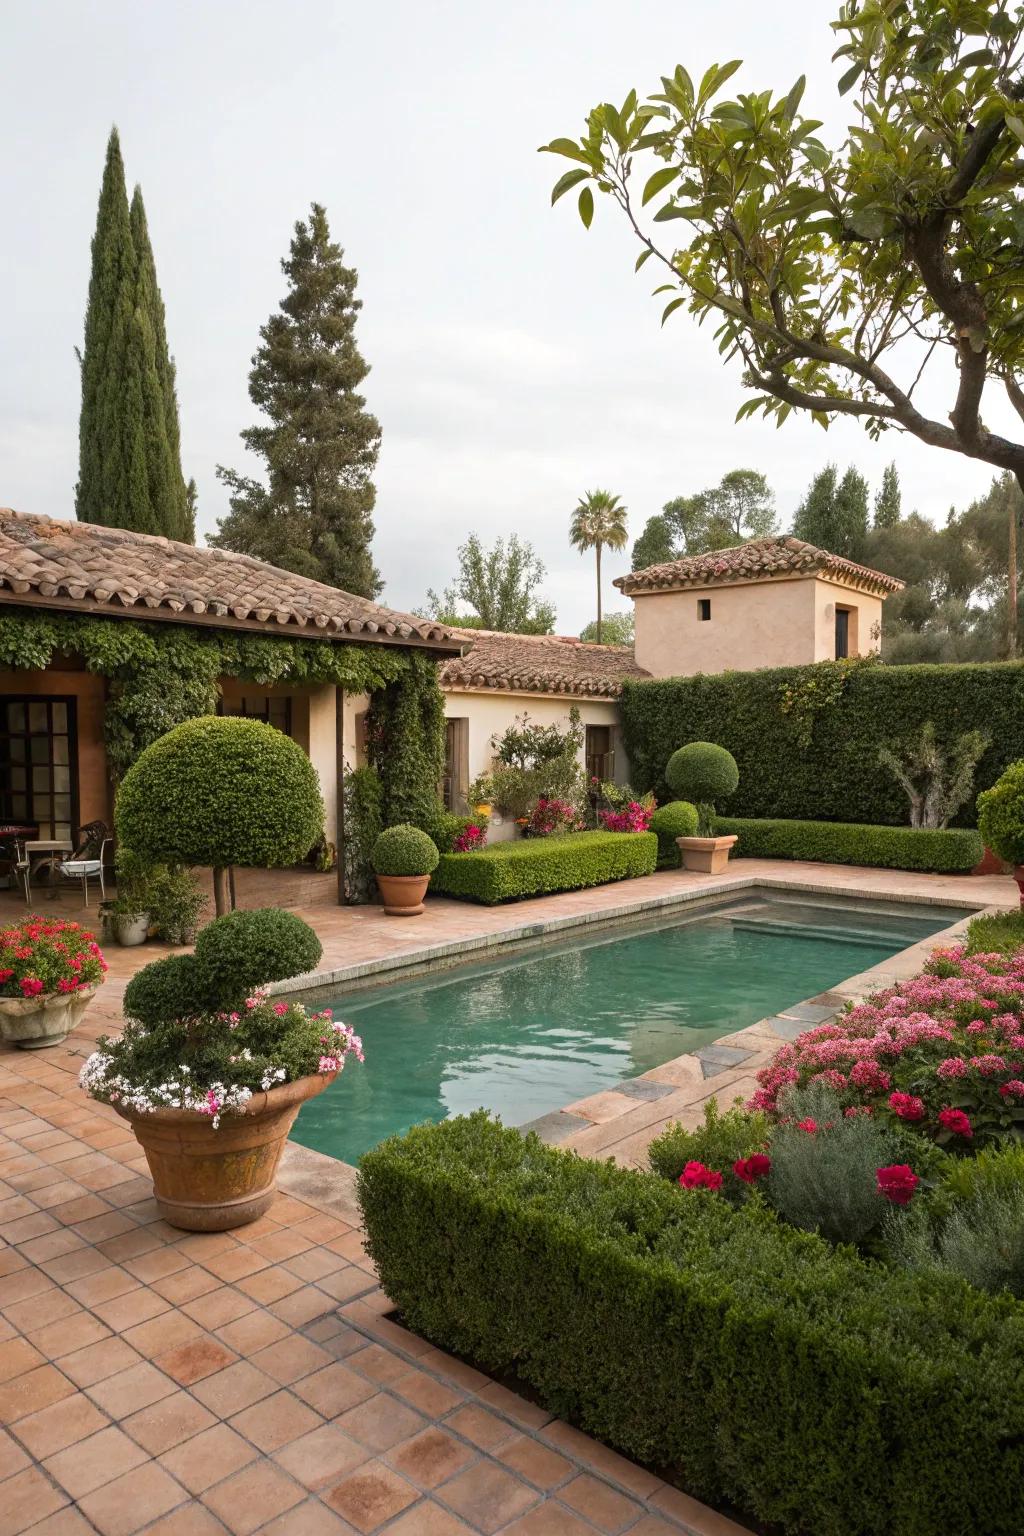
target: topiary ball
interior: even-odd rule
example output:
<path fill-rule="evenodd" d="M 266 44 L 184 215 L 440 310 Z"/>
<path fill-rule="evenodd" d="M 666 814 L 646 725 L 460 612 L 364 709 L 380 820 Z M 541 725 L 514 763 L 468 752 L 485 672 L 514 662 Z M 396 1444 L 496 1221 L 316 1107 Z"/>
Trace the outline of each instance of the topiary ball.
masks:
<path fill-rule="evenodd" d="M 378 876 L 428 876 L 437 867 L 439 856 L 435 843 L 424 831 L 407 824 L 399 824 L 383 831 L 375 842 L 371 856 L 371 863 Z"/>
<path fill-rule="evenodd" d="M 1002 859 L 1014 865 L 1024 864 L 1024 760 L 1010 765 L 992 787 L 978 795 L 978 828 L 986 846 Z"/>
<path fill-rule="evenodd" d="M 147 965 L 131 979 L 125 989 L 123 1004 L 124 1016 L 137 1020 L 148 1028 L 194 1017 L 203 1011 L 205 1006 L 203 989 L 200 980 L 200 969 L 193 955 L 178 955 L 155 961 Z"/>
<path fill-rule="evenodd" d="M 194 954 L 201 989 L 208 1007 L 223 1008 L 238 1006 L 256 987 L 313 970 L 322 958 L 322 947 L 313 928 L 294 914 L 274 907 L 248 911 L 235 911 L 217 918 L 199 932 Z"/>
<path fill-rule="evenodd" d="M 681 799 L 698 804 L 713 804 L 733 793 L 738 786 L 739 774 L 735 758 L 724 748 L 711 742 L 693 742 L 672 753 L 665 770 L 665 779 L 673 793 Z"/>
<path fill-rule="evenodd" d="M 695 805 L 685 800 L 676 800 L 666 804 L 654 811 L 649 824 L 649 830 L 657 834 L 659 847 L 659 861 L 679 865 L 680 851 L 676 845 L 676 838 L 697 835 L 699 817 Z"/>
<path fill-rule="evenodd" d="M 147 860 L 183 865 L 277 867 L 299 862 L 324 832 L 324 809 L 316 771 L 301 746 L 264 722 L 236 717 L 204 716 L 175 727 L 148 747 L 127 772 L 116 794 L 115 823 L 119 844 Z"/>

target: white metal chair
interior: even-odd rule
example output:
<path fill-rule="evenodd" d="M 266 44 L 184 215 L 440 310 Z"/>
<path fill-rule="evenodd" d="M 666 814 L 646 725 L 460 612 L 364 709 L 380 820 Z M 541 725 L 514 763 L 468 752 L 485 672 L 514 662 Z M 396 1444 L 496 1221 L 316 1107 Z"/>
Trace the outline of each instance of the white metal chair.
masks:
<path fill-rule="evenodd" d="M 62 861 L 59 866 L 60 874 L 67 879 L 77 879 L 82 881 L 85 908 L 89 907 L 88 884 L 90 878 L 98 878 L 102 901 L 105 897 L 104 858 L 106 849 L 111 840 L 106 828 L 102 823 L 95 823 L 81 829 L 80 846 L 73 857 Z M 95 847 L 97 838 L 99 842 L 98 853 L 92 857 L 81 856 Z"/>
<path fill-rule="evenodd" d="M 13 872 L 23 890 L 27 907 L 31 907 L 31 872 L 30 859 L 22 842 L 16 838 L 13 843 L 14 849 Z"/>

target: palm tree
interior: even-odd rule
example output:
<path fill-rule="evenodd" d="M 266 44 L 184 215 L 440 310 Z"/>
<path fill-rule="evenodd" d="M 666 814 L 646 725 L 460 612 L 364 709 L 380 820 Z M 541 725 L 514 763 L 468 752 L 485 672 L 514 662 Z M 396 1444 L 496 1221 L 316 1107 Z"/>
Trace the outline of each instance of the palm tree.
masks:
<path fill-rule="evenodd" d="M 573 512 L 570 527 L 570 543 L 582 553 L 594 548 L 596 554 L 597 610 L 596 632 L 597 643 L 601 643 L 602 628 L 601 579 L 601 558 L 603 546 L 618 551 L 627 543 L 627 508 L 621 504 L 620 498 L 604 490 L 596 490 L 584 494 Z"/>

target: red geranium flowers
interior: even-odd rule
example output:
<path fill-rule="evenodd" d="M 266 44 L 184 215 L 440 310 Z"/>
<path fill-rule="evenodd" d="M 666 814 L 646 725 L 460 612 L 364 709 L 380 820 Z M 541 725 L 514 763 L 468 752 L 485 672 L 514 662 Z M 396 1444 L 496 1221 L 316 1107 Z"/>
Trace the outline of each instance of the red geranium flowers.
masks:
<path fill-rule="evenodd" d="M 878 1168 L 876 1172 L 878 1192 L 891 1202 L 899 1206 L 906 1206 L 912 1198 L 919 1182 L 919 1178 L 907 1163 Z"/>

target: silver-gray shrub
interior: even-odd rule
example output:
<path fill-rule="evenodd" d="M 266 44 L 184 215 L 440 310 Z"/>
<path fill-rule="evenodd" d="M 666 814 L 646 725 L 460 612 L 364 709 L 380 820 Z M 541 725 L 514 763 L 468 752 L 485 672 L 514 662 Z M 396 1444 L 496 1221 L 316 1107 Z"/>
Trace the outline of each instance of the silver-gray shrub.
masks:
<path fill-rule="evenodd" d="M 940 1271 L 957 1273 L 977 1288 L 994 1293 L 1006 1289 L 1018 1297 L 1024 1297 L 1024 1187 L 982 1187 L 969 1198 L 955 1202 L 939 1225 L 932 1224 L 925 1209 L 887 1213 L 883 1233 L 892 1264 L 915 1272 Z"/>
<path fill-rule="evenodd" d="M 771 1169 L 765 1184 L 765 1195 L 781 1217 L 793 1226 L 816 1232 L 833 1242 L 859 1243 L 880 1223 L 887 1206 L 877 1187 L 877 1169 L 899 1160 L 896 1140 L 868 1114 L 845 1118 L 837 1096 L 825 1084 L 811 1084 L 802 1090 L 790 1089 L 779 1101 L 786 1123 L 779 1123 L 770 1142 Z M 797 1122 L 813 1119 L 819 1129 L 811 1131 L 799 1129 Z"/>

